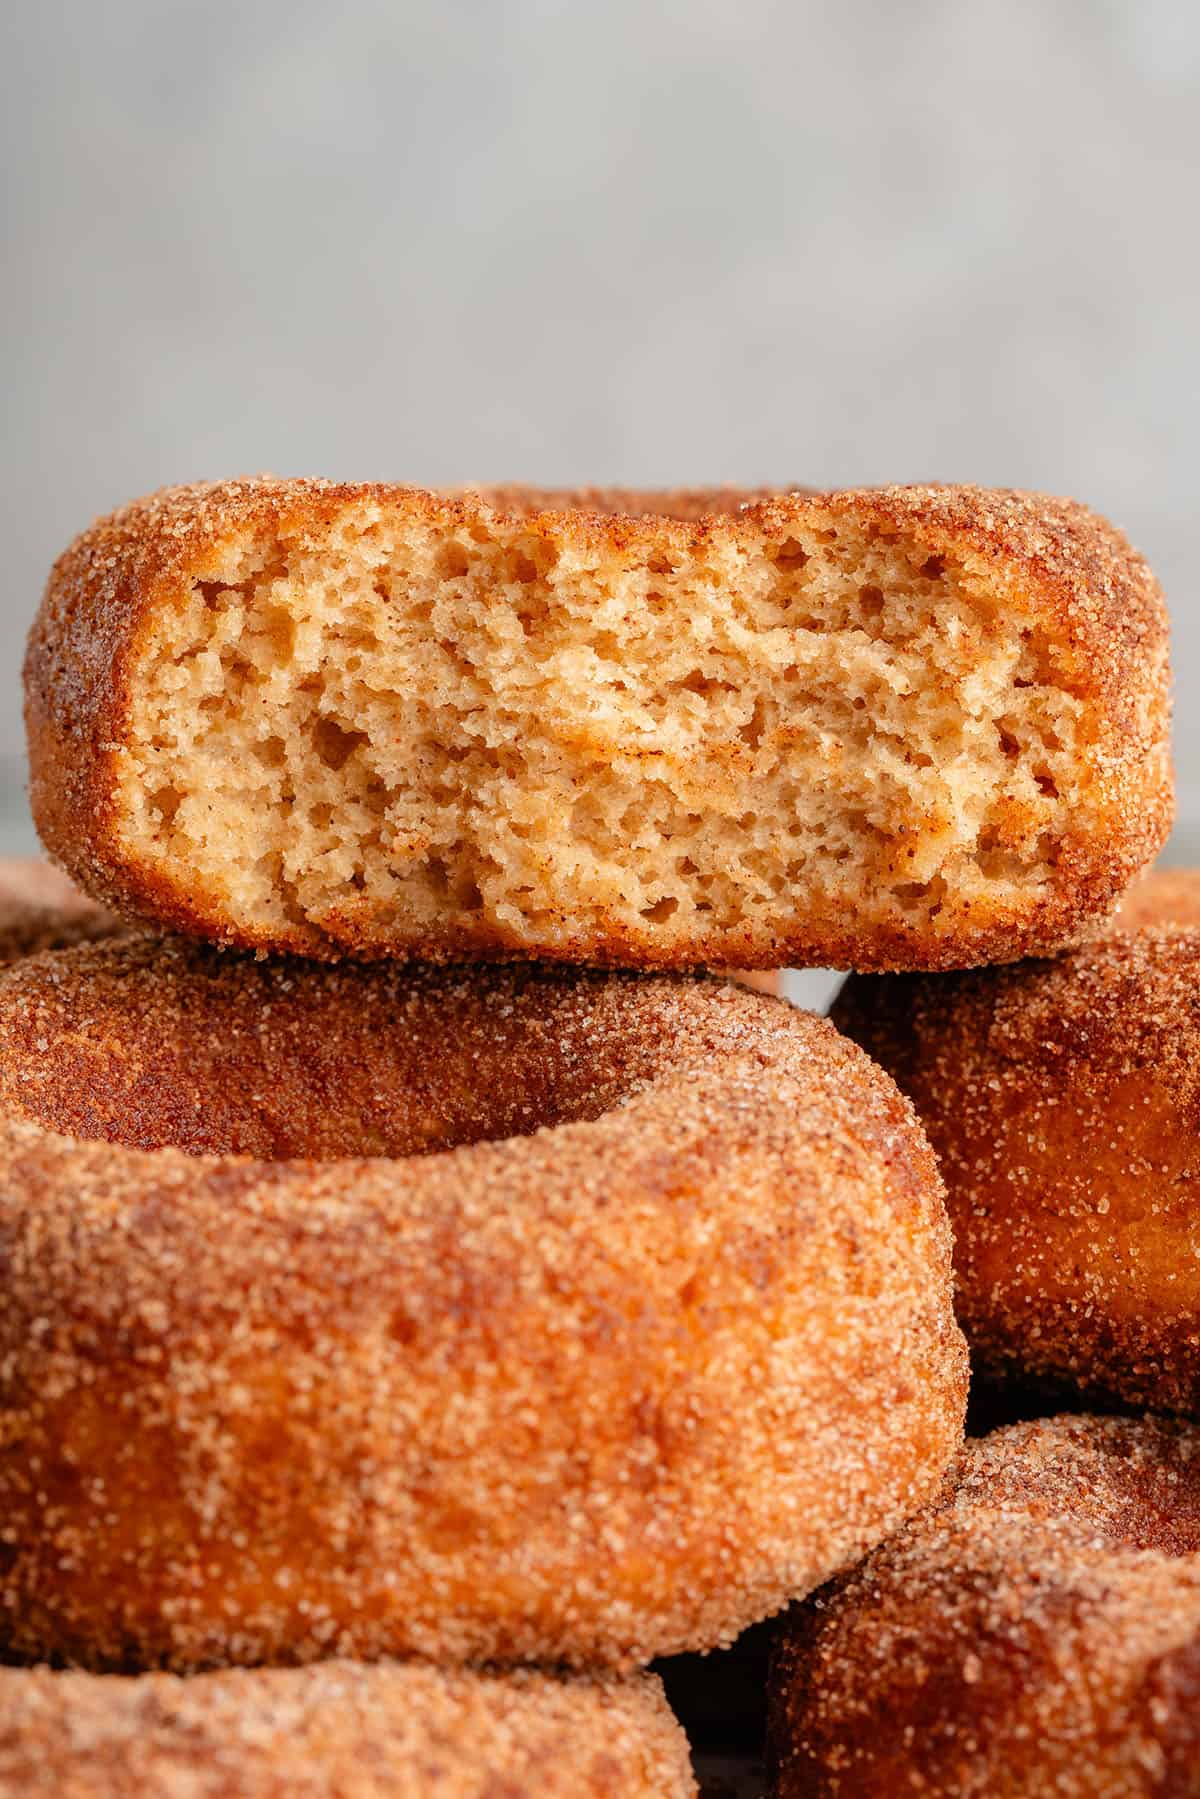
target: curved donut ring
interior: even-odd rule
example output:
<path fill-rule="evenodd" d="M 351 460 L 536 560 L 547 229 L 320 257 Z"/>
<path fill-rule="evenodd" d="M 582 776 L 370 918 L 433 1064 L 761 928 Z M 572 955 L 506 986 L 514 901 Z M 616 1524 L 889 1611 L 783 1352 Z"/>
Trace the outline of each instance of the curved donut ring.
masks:
<path fill-rule="evenodd" d="M 415 1653 L 444 1660 L 619 1665 L 722 1642 L 851 1561 L 924 1500 L 960 1441 L 966 1358 L 949 1306 L 949 1238 L 935 1166 L 910 1109 L 884 1075 L 822 1020 L 716 980 L 507 968 L 459 972 L 254 961 L 176 943 L 135 939 L 37 957 L 0 976 L 0 1602 L 0 1647 L 113 1669 Z"/>

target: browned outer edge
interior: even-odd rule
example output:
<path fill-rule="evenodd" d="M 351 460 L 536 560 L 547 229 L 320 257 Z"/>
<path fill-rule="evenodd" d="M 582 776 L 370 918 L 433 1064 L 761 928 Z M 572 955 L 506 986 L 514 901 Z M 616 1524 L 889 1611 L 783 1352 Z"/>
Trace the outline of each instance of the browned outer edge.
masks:
<path fill-rule="evenodd" d="M 332 941 L 314 926 L 264 931 L 236 924 L 202 896 L 138 866 L 118 846 L 115 757 L 128 721 L 131 669 L 159 611 L 182 602 L 193 582 L 217 575 L 226 548 L 259 535 L 312 536 L 358 502 L 387 506 L 437 530 L 504 523 L 577 550 L 641 557 L 698 551 L 708 543 L 781 541 L 798 528 L 820 529 L 843 519 L 918 536 L 932 554 L 972 554 L 988 561 L 1004 603 L 1046 620 L 1074 689 L 1096 708 L 1094 821 L 1065 844 L 1055 890 L 1029 916 L 981 921 L 943 938 L 884 928 L 867 937 L 855 922 L 829 917 L 765 939 L 750 928 L 697 938 L 693 954 L 658 954 L 615 933 L 568 938 L 543 947 L 555 960 L 636 966 L 720 964 L 750 968 L 821 964 L 869 970 L 968 966 L 1057 949 L 1078 938 L 1089 919 L 1102 915 L 1163 844 L 1174 813 L 1169 727 L 1168 623 L 1161 593 L 1148 566 L 1116 528 L 1074 500 L 962 486 L 918 486 L 756 496 L 738 508 L 736 492 L 644 494 L 639 512 L 605 509 L 634 502 L 633 494 L 505 489 L 451 494 L 404 486 L 252 478 L 163 490 L 94 523 L 54 565 L 24 661 L 34 820 L 49 850 L 90 893 L 122 911 L 219 941 L 334 960 L 347 953 L 431 959 L 536 955 L 542 945 L 517 945 L 494 928 L 449 925 L 428 939 Z"/>

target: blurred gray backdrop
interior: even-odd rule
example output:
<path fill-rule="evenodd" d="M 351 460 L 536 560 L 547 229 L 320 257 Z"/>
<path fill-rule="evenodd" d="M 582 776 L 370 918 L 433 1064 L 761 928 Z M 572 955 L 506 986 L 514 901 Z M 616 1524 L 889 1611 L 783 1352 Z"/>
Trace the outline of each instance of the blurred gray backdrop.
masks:
<path fill-rule="evenodd" d="M 853 483 L 938 477 L 1072 492 L 1117 518 L 1160 570 L 1176 617 L 1182 844 L 1200 833 L 1200 633 L 1192 603 L 1200 354 L 1197 341 L 1200 10 L 1192 0 L 890 0 L 776 4 L 773 0 L 347 0 L 75 0 L 6 8 L 1 117 L 8 202 L 2 506 L 8 576 L 0 623 L 0 848 L 26 842 L 18 679 L 22 640 L 51 558 L 94 514 L 161 483 L 258 470 L 442 482 L 519 476 L 541 481 Z"/>

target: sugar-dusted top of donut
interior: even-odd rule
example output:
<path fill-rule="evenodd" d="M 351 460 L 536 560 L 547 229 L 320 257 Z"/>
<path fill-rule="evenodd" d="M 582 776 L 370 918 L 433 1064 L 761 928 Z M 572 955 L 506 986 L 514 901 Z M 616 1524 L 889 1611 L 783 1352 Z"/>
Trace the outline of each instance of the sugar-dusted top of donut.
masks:
<path fill-rule="evenodd" d="M 458 967 L 348 963 L 330 965 L 217 951 L 181 938 L 134 937 L 27 961 L 0 976 L 0 1105 L 68 1136 L 113 1140 L 146 1150 L 176 1145 L 196 1154 L 286 1157 L 392 1156 L 520 1137 L 531 1168 L 559 1149 L 538 1127 L 594 1119 L 619 1109 L 653 1083 L 673 1091 L 688 1073 L 784 1069 L 804 1081 L 804 1106 L 888 1154 L 898 1130 L 919 1162 L 924 1152 L 910 1109 L 883 1075 L 823 1019 L 716 978 L 559 969 L 531 964 Z"/>
<path fill-rule="evenodd" d="M 914 1614 L 936 1633 L 939 1621 L 984 1612 L 1000 1638 L 1038 1625 L 1046 1632 L 1046 1649 L 1073 1614 L 1103 1603 L 1124 1571 L 1150 1596 L 1141 1621 L 1147 1640 L 1157 1642 L 1174 1619 L 1184 1642 L 1200 1638 L 1200 1428 L 1178 1420 L 1077 1415 L 1046 1418 L 1011 1425 L 968 1443 L 945 1479 L 941 1496 L 846 1578 L 844 1592 L 871 1598 L 871 1660 L 882 1667 L 902 1639 L 911 1644 Z M 1113 1652 L 1124 1659 L 1137 1647 L 1127 1636 Z M 1125 1626 L 1136 1632 L 1136 1614 Z"/>
<path fill-rule="evenodd" d="M 1041 1073 L 1060 1081 L 1068 1063 L 1082 1082 L 1094 1077 L 1097 1091 L 1107 1091 L 1113 1081 L 1140 1071 L 1172 1089 L 1181 1116 L 1200 1092 L 1200 929 L 1156 923 L 1125 931 L 1119 914 L 1110 932 L 1059 957 L 936 976 L 854 977 L 844 985 L 832 1010 L 834 1020 L 888 1068 L 926 1111 L 952 1101 L 957 1113 L 956 1141 L 966 1142 L 973 1110 L 988 1116 L 1000 1085 L 1019 1081 L 1026 1087 Z M 981 1176 L 991 1178 L 985 1143 L 973 1146 Z M 970 1158 L 963 1153 L 955 1170 L 958 1184 L 969 1178 Z"/>

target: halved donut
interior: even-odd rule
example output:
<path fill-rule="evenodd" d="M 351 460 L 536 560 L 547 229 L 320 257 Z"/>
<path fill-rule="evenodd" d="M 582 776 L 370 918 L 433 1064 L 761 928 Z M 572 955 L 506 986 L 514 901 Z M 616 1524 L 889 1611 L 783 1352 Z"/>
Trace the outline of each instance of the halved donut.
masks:
<path fill-rule="evenodd" d="M 935 1164 L 909 1107 L 888 1079 L 825 1022 L 725 982 L 519 968 L 437 972 L 255 961 L 174 942 L 129 941 L 35 957 L 0 978 L 0 1599 L 0 1640 L 7 1652 L 118 1669 L 417 1652 L 447 1660 L 626 1665 L 723 1641 L 852 1560 L 925 1499 L 961 1438 L 965 1349 L 950 1310 L 948 1233 Z"/>
<path fill-rule="evenodd" d="M 441 492 L 376 484 L 255 479 L 164 490 L 95 523 L 56 563 L 31 639 L 25 677 L 33 809 L 45 843 L 96 895 L 154 923 L 242 946 L 320 956 L 535 957 L 630 966 L 937 968 L 1003 960 L 1073 942 L 1158 851 L 1172 818 L 1166 614 L 1154 577 L 1118 531 L 1076 502 L 966 487 L 895 487 L 827 493 Z"/>

